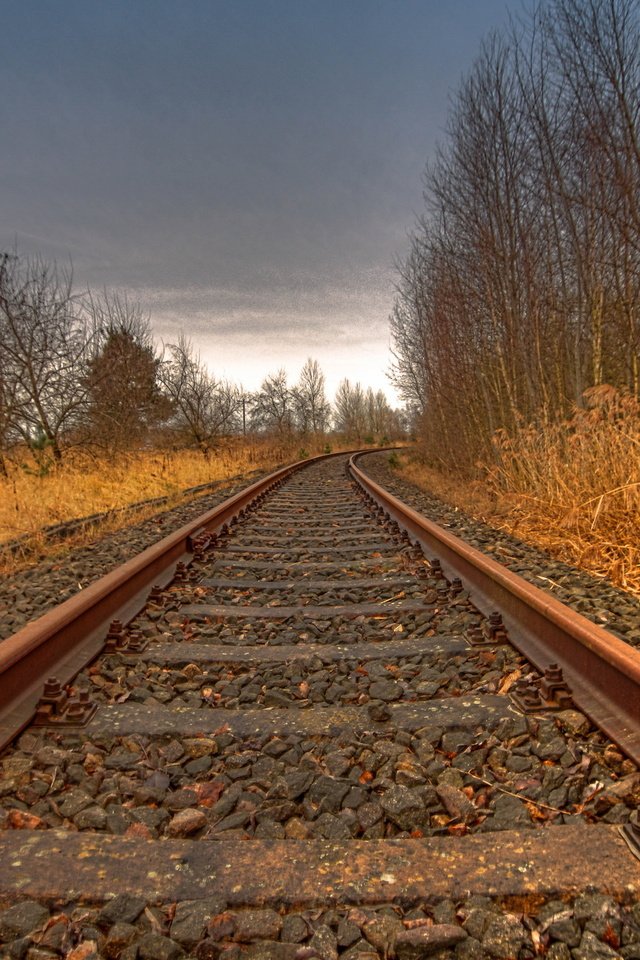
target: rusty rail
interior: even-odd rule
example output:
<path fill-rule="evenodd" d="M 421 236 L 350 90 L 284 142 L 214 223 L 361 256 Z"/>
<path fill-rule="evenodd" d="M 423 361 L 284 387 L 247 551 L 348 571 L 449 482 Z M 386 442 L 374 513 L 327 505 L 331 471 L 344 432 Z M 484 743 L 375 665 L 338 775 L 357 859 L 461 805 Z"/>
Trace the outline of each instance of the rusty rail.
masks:
<path fill-rule="evenodd" d="M 541 673 L 554 662 L 561 666 L 576 706 L 640 765 L 640 652 L 577 613 L 402 503 L 369 478 L 356 464 L 361 454 L 354 454 L 349 465 L 353 477 L 386 513 L 419 542 L 426 555 L 439 557 L 446 578 L 460 577 L 476 608 L 486 615 L 499 608 L 511 642 Z"/>

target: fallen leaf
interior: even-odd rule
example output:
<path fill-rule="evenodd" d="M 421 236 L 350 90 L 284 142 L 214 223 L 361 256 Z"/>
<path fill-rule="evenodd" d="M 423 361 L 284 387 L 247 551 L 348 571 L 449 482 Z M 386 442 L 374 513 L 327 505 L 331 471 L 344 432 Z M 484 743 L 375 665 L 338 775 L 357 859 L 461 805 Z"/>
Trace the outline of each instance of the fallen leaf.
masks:
<path fill-rule="evenodd" d="M 28 830 L 47 829 L 47 823 L 40 818 L 25 811 L 15 809 L 11 809 L 7 814 L 4 824 L 6 829 L 24 829 Z"/>
<path fill-rule="evenodd" d="M 218 780 L 208 782 L 198 783 L 194 785 L 194 789 L 197 795 L 199 806 L 210 807 L 216 803 L 224 791 L 225 785 L 223 781 Z"/>
<path fill-rule="evenodd" d="M 153 836 L 149 828 L 144 824 L 136 821 L 128 826 L 124 834 L 125 837 L 136 837 L 142 839 L 153 839 Z"/>
<path fill-rule="evenodd" d="M 67 954 L 67 960 L 88 960 L 88 958 L 98 958 L 97 947 L 97 943 L 92 940 L 90 941 L 85 941 L 74 948 L 71 952 Z"/>
<path fill-rule="evenodd" d="M 468 831 L 468 826 L 464 823 L 460 823 L 456 824 L 452 824 L 447 827 L 447 831 L 450 835 L 459 836 L 464 836 Z"/>
<path fill-rule="evenodd" d="M 509 691 L 514 684 L 522 677 L 522 671 L 518 668 L 517 668 L 505 676 L 502 681 L 498 689 L 498 694 L 503 694 Z"/>

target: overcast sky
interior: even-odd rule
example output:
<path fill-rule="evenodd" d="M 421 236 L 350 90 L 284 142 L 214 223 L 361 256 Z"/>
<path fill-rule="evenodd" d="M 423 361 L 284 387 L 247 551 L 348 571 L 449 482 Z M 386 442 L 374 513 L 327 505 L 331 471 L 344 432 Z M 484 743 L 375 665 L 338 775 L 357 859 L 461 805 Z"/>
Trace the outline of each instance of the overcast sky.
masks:
<path fill-rule="evenodd" d="M 255 389 L 264 375 L 284 365 L 293 381 L 308 355 L 321 361 L 331 395 L 343 376 L 392 392 L 384 375 L 390 366 L 388 317 L 393 302 L 394 260 L 407 252 L 407 233 L 421 208 L 421 174 L 445 126 L 449 96 L 477 55 L 482 38 L 522 7 L 516 0 L 104 0 L 0 0 L 0 246 L 73 263 L 76 286 L 124 290 L 148 309 L 156 335 L 169 343 L 182 331 L 191 337 L 214 372 Z"/>

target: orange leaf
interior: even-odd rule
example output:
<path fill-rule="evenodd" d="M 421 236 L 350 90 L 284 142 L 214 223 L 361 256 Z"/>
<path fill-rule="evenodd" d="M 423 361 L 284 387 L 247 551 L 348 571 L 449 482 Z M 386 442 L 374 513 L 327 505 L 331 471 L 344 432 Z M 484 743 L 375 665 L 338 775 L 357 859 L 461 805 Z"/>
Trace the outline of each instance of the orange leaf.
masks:
<path fill-rule="evenodd" d="M 128 826 L 124 834 L 125 837 L 136 837 L 142 839 L 152 839 L 152 834 L 149 828 L 144 824 L 136 821 Z"/>
<path fill-rule="evenodd" d="M 47 823 L 39 817 L 17 809 L 13 809 L 8 812 L 4 825 L 10 829 L 25 829 L 30 830 L 43 829 L 47 829 Z"/>
<path fill-rule="evenodd" d="M 539 821 L 547 821 L 551 816 L 555 816 L 553 811 L 545 811 L 534 804 L 526 802 L 525 805 L 532 819 Z"/>
<path fill-rule="evenodd" d="M 461 836 L 465 835 L 468 831 L 468 826 L 462 822 L 457 824 L 452 824 L 447 827 L 447 832 L 451 835 L 457 836 Z"/>
<path fill-rule="evenodd" d="M 211 807 L 216 803 L 224 791 L 225 787 L 224 782 L 220 780 L 215 780 L 210 782 L 198 783 L 194 785 L 194 789 L 198 797 L 198 806 Z"/>
<path fill-rule="evenodd" d="M 615 950 L 619 949 L 620 941 L 617 934 L 610 924 L 608 923 L 602 936 L 602 940 Z"/>
<path fill-rule="evenodd" d="M 509 690 L 522 675 L 522 671 L 517 668 L 516 669 L 504 677 L 499 687 L 498 692 L 499 694 L 503 694 L 509 691 Z"/>
<path fill-rule="evenodd" d="M 374 774 L 370 771 L 365 771 L 359 776 L 359 782 L 364 784 L 371 782 L 374 778 Z"/>

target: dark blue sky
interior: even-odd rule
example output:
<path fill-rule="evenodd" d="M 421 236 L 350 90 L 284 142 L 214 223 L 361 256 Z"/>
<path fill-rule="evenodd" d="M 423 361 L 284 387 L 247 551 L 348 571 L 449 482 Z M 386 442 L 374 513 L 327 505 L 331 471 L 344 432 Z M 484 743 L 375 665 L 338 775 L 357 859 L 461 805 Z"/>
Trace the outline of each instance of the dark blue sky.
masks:
<path fill-rule="evenodd" d="M 421 173 L 446 123 L 448 95 L 471 65 L 484 35 L 522 8 L 517 0 L 131 0 L 0 0 L 0 246 L 72 262 L 78 287 L 124 289 L 148 308 L 157 335 L 171 342 L 182 328 L 197 343 L 213 371 L 254 388 L 265 373 L 285 365 L 294 379 L 308 354 L 320 359 L 332 392 L 342 375 L 383 388 L 389 363 L 387 318 L 393 299 L 394 259 L 406 251 L 406 234 L 421 206 Z"/>

